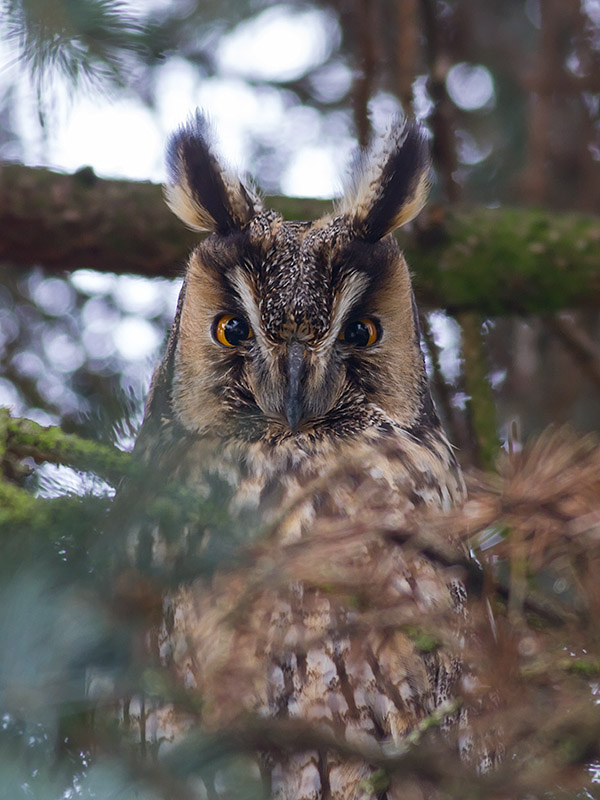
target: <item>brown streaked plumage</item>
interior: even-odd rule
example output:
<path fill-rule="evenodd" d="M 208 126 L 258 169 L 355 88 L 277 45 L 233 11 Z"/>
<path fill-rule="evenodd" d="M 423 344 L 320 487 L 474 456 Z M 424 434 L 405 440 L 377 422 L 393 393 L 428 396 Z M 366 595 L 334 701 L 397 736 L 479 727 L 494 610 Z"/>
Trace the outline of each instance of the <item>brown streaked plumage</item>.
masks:
<path fill-rule="evenodd" d="M 206 497 L 216 484 L 234 525 L 264 527 L 269 535 L 252 546 L 252 563 L 185 584 L 166 600 L 165 619 L 155 641 L 175 677 L 203 697 L 202 720 L 184 720 L 169 709 L 156 710 L 154 724 L 168 738 L 193 723 L 213 728 L 236 721 L 244 713 L 303 719 L 322 724 L 349 742 L 382 742 L 392 747 L 450 698 L 461 667 L 449 644 L 423 653 L 406 631 L 428 619 L 445 620 L 449 631 L 458 624 L 462 590 L 450 572 L 389 534 L 414 527 L 428 508 L 450 508 L 463 497 L 463 480 L 432 403 L 420 346 L 417 318 L 407 265 L 390 232 L 416 215 L 425 201 L 428 177 L 427 149 L 418 127 L 397 125 L 385 142 L 356 168 L 354 184 L 333 214 L 315 222 L 287 222 L 261 205 L 254 192 L 221 167 L 211 148 L 205 120 L 199 114 L 175 135 L 170 143 L 168 203 L 187 225 L 211 233 L 192 253 L 165 359 L 156 371 L 136 449 L 142 459 Z M 262 767 L 274 797 L 287 800 L 375 798 L 370 764 L 310 751 L 263 754 Z M 180 537 L 153 535 L 154 557 L 179 559 L 204 545 L 210 529 Z M 419 788 L 389 784 L 386 798 L 425 796 Z M 218 339 L 227 323 L 234 343 Z"/>

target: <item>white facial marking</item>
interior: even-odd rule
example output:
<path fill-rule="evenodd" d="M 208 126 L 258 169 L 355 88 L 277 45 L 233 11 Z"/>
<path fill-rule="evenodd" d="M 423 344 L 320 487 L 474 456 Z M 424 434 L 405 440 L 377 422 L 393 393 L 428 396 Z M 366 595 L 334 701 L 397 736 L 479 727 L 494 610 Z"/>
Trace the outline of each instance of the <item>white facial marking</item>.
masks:
<path fill-rule="evenodd" d="M 235 271 L 233 276 L 232 283 L 240 299 L 255 337 L 260 346 L 265 352 L 269 352 L 273 349 L 273 345 L 267 340 L 261 326 L 260 316 L 258 306 L 254 297 L 253 288 L 249 278 L 239 266 Z"/>
<path fill-rule="evenodd" d="M 336 293 L 333 303 L 329 330 L 327 334 L 314 350 L 328 349 L 337 338 L 343 325 L 352 309 L 366 288 L 368 281 L 366 275 L 359 273 L 353 273 L 346 278 L 340 291 Z"/>

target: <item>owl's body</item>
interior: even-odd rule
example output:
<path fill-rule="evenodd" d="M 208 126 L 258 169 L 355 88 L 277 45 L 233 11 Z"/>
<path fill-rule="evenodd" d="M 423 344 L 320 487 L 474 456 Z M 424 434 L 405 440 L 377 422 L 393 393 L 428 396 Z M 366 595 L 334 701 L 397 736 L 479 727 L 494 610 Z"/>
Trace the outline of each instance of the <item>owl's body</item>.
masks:
<path fill-rule="evenodd" d="M 170 153 L 171 181 L 167 199 L 188 225 L 212 232 L 192 254 L 165 359 L 156 373 L 136 451 L 148 464 L 160 460 L 161 473 L 208 499 L 216 491 L 234 529 L 264 532 L 247 546 L 253 559 L 187 583 L 169 596 L 155 644 L 177 680 L 202 697 L 201 719 L 184 719 L 169 708 L 158 711 L 153 721 L 165 736 L 196 723 L 214 729 L 234 723 L 245 714 L 310 721 L 352 744 L 379 743 L 394 747 L 451 697 L 461 666 L 450 646 L 421 647 L 414 632 L 423 621 L 446 621 L 450 631 L 462 600 L 460 586 L 438 563 L 419 552 L 408 534 L 428 508 L 449 508 L 463 497 L 463 481 L 431 401 L 419 340 L 418 323 L 406 264 L 390 232 L 416 214 L 424 200 L 428 164 L 422 138 L 415 128 L 398 129 L 384 148 L 358 169 L 353 187 L 336 214 L 313 223 L 285 222 L 276 213 L 263 210 L 255 196 L 220 166 L 207 143 L 205 122 L 199 116 L 173 138 Z M 273 796 L 287 800 L 421 797 L 419 787 L 389 783 L 387 793 L 371 785 L 372 765 L 314 749 L 285 749 L 263 754 L 262 765 Z M 215 533 L 209 527 L 177 537 L 153 536 L 154 556 L 167 561 L 181 558 L 182 548 L 197 555 Z"/>

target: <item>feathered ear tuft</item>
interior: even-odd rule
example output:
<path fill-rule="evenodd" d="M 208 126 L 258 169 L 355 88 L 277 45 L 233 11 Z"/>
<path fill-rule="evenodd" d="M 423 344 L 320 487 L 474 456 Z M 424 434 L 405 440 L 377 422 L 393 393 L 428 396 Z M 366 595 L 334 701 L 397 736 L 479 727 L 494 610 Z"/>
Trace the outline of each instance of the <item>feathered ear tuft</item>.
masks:
<path fill-rule="evenodd" d="M 199 110 L 186 124 L 171 136 L 167 150 L 168 183 L 165 189 L 166 201 L 173 212 L 193 230 L 224 233 L 245 226 L 261 209 L 261 203 L 254 190 L 243 185 L 237 176 L 228 171 L 219 161 L 211 148 L 209 123 Z"/>
<path fill-rule="evenodd" d="M 365 240 L 374 242 L 413 219 L 425 204 L 430 186 L 430 168 L 429 151 L 423 130 L 416 123 L 408 121 L 393 124 L 391 133 L 378 142 L 371 150 L 361 154 L 354 168 L 349 188 L 337 206 L 336 212 L 352 218 L 356 234 Z"/>

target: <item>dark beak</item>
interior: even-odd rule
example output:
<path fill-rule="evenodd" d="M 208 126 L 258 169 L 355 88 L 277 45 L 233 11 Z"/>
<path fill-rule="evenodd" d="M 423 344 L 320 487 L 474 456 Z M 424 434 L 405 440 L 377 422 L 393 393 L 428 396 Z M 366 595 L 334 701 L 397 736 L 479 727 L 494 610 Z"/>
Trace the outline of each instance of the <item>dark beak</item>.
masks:
<path fill-rule="evenodd" d="M 288 383 L 285 399 L 285 412 L 288 423 L 292 432 L 296 431 L 303 416 L 304 409 L 303 404 L 303 392 L 302 381 L 304 370 L 304 345 L 298 342 L 291 342 L 288 347 L 287 352 Z"/>

